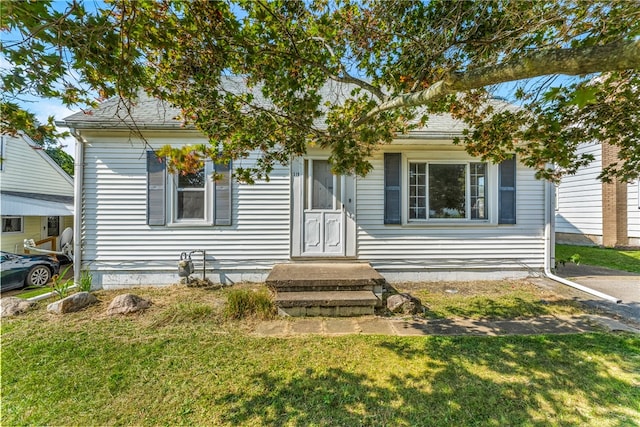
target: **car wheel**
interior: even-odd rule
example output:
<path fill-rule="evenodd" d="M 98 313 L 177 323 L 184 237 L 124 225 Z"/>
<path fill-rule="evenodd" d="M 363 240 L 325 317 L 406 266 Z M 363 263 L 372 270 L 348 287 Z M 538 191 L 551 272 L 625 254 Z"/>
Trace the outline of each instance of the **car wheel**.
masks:
<path fill-rule="evenodd" d="M 40 265 L 33 267 L 30 269 L 26 279 L 27 285 L 32 286 L 42 286 L 46 285 L 49 281 L 51 277 L 51 273 L 48 267 Z"/>

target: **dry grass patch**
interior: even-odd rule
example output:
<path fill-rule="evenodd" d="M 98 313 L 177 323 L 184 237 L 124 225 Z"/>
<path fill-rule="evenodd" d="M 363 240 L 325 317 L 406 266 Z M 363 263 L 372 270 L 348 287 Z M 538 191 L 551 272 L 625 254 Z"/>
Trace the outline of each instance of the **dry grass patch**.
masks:
<path fill-rule="evenodd" d="M 587 310 L 583 305 L 576 301 L 566 299 L 550 290 L 544 289 L 526 280 L 501 280 L 499 281 L 439 282 L 403 283 L 394 287 L 401 292 L 408 292 L 419 298 L 427 309 L 425 316 L 429 318 L 443 318 L 452 317 L 475 318 L 504 319 L 520 319 L 544 315 L 571 315 L 583 313 Z"/>

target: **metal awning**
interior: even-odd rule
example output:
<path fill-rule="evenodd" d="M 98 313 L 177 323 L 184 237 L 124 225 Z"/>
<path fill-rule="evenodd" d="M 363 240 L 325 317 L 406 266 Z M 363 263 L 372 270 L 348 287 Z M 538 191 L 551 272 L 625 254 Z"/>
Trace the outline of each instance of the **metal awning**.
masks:
<path fill-rule="evenodd" d="M 7 192 L 3 191 L 0 197 L 0 211 L 2 216 L 74 216 L 73 196 L 64 196 L 48 195 L 29 193 Z"/>

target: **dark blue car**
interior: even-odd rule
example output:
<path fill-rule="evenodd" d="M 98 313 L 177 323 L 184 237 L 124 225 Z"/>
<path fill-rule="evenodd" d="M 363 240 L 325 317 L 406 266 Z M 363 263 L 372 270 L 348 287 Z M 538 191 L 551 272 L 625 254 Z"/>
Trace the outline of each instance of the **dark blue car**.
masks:
<path fill-rule="evenodd" d="M 13 289 L 21 288 L 25 286 L 45 286 L 53 276 L 59 272 L 60 262 L 50 256 L 44 255 L 38 255 L 16 254 L 0 251 L 1 256 L 0 269 L 1 273 L 0 286 L 0 291 L 5 291 Z"/>

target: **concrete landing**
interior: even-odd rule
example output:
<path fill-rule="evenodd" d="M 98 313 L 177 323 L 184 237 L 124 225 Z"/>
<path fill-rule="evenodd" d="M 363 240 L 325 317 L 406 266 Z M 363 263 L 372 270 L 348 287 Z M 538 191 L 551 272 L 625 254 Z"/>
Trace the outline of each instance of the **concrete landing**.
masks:
<path fill-rule="evenodd" d="M 275 303 L 281 315 L 296 316 L 322 316 L 337 317 L 370 315 L 374 314 L 375 307 L 381 304 L 382 292 L 385 279 L 367 263 L 349 263 L 305 262 L 301 263 L 275 264 L 265 283 L 276 292 Z"/>
<path fill-rule="evenodd" d="M 336 290 L 353 288 L 360 289 L 369 287 L 372 291 L 374 287 L 381 286 L 385 283 L 385 279 L 367 263 L 327 263 L 303 262 L 299 263 L 276 264 L 273 268 L 266 280 L 266 284 L 274 289 L 285 291 L 291 288 L 309 288 L 331 290 Z"/>

